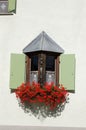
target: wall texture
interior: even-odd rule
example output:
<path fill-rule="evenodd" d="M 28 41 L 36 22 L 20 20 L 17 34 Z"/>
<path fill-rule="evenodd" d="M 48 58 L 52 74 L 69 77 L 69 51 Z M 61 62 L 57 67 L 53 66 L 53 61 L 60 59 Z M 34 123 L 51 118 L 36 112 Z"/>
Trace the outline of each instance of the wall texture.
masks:
<path fill-rule="evenodd" d="M 86 1 L 84 0 L 34 0 L 17 0 L 17 11 L 16 15 L 10 16 L 0 16 L 0 125 L 12 125 L 37 126 L 68 127 L 86 127 L 86 88 L 85 84 L 86 76 L 85 77 L 86 69 L 86 57 L 85 59 L 86 51 Z M 66 105 L 65 109 L 62 113 L 61 116 L 54 118 L 48 118 L 40 120 L 39 120 L 32 115 L 33 116 L 31 116 L 23 111 L 19 106 L 17 101 L 15 95 L 10 93 L 9 85 L 10 69 L 10 54 L 13 53 L 22 53 L 22 49 L 38 35 L 43 30 L 55 40 L 58 44 L 64 48 L 66 54 L 67 53 L 74 53 L 76 56 L 76 77 L 75 82 L 76 90 L 75 94 L 70 94 L 69 98 L 70 98 L 69 104 Z"/>

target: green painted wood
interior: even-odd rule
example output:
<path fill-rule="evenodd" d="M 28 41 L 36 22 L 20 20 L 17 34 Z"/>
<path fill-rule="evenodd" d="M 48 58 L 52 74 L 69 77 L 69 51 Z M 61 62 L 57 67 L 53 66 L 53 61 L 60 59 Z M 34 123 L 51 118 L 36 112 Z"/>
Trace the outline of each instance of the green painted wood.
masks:
<path fill-rule="evenodd" d="M 8 12 L 12 12 L 16 13 L 16 0 L 8 0 Z"/>
<path fill-rule="evenodd" d="M 63 84 L 66 89 L 72 92 L 75 92 L 75 55 L 73 54 L 62 54 L 60 57 L 60 84 Z"/>
<path fill-rule="evenodd" d="M 10 75 L 10 87 L 11 89 L 15 89 L 20 85 L 22 84 L 20 83 L 23 83 L 25 79 L 25 55 L 23 54 L 11 54 L 11 62 Z"/>

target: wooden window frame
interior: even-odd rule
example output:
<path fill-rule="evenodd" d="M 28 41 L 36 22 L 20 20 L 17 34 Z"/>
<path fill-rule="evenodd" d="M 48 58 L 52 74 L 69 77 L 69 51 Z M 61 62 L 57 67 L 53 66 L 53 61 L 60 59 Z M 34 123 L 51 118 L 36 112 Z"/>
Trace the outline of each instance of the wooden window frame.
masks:
<path fill-rule="evenodd" d="M 9 1 L 7 0 L 0 0 L 0 4 L 2 2 L 3 5 L 5 1 L 6 3 L 6 10 L 4 11 L 3 9 L 2 13 L 0 10 L 0 14 L 1 16 L 4 15 L 11 15 L 16 14 L 16 1 L 15 4 L 15 11 L 9 11 L 8 7 L 9 9 Z"/>
<path fill-rule="evenodd" d="M 45 65 L 46 67 L 46 54 L 42 53 L 41 52 L 38 56 L 38 82 L 40 83 L 41 87 L 43 86 L 46 80 L 46 72 L 45 67 L 46 69 Z"/>
<path fill-rule="evenodd" d="M 46 81 L 46 55 L 48 54 L 44 53 L 39 53 L 41 54 L 32 54 L 34 55 L 38 55 L 38 81 L 41 85 L 42 87 Z M 55 56 L 55 85 L 59 86 L 57 85 L 59 85 L 59 66 L 60 62 L 59 59 L 59 55 L 54 55 L 51 53 L 47 55 L 51 55 Z M 30 78 L 31 66 L 31 55 L 26 55 L 26 61 L 25 59 L 26 66 L 25 64 L 26 68 L 26 82 L 30 82 Z"/>
<path fill-rule="evenodd" d="M 55 70 L 56 82 L 57 87 L 59 84 L 59 67 L 60 61 L 59 60 L 59 56 L 57 56 L 55 60 Z"/>
<path fill-rule="evenodd" d="M 29 82 L 30 82 L 30 77 L 31 65 L 31 58 L 27 55 L 26 54 L 25 63 L 26 72 L 26 76 L 25 78 L 26 80 L 24 81 Z"/>

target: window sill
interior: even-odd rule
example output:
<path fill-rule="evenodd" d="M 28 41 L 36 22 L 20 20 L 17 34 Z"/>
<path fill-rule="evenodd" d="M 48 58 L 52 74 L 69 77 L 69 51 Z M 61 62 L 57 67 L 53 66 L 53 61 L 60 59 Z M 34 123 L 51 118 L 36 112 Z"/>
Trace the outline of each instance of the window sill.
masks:
<path fill-rule="evenodd" d="M 0 13 L 0 16 L 9 15 L 14 15 L 14 13 Z"/>

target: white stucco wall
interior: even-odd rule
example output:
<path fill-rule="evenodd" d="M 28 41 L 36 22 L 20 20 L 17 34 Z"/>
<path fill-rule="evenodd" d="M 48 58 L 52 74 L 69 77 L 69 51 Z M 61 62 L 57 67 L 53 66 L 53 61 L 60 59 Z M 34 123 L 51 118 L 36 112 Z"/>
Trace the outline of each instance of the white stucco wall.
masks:
<path fill-rule="evenodd" d="M 17 14 L 12 16 L 0 16 L 0 125 L 13 125 L 46 126 L 50 126 L 75 127 L 86 127 L 86 87 L 85 83 L 86 79 L 86 57 L 85 59 L 86 53 L 86 0 L 17 0 Z M 48 118 L 42 121 L 39 120 L 33 116 L 30 116 L 23 111 L 18 105 L 15 95 L 10 93 L 9 85 L 10 65 L 10 54 L 13 53 L 22 53 L 22 49 L 38 35 L 43 30 L 56 41 L 60 45 L 65 49 L 65 53 L 72 53 L 76 54 L 76 86 L 75 84 L 76 89 L 76 93 L 74 94 L 70 94 L 70 100 L 69 104 L 66 105 L 65 109 L 62 113 L 61 116 L 54 118 Z"/>

